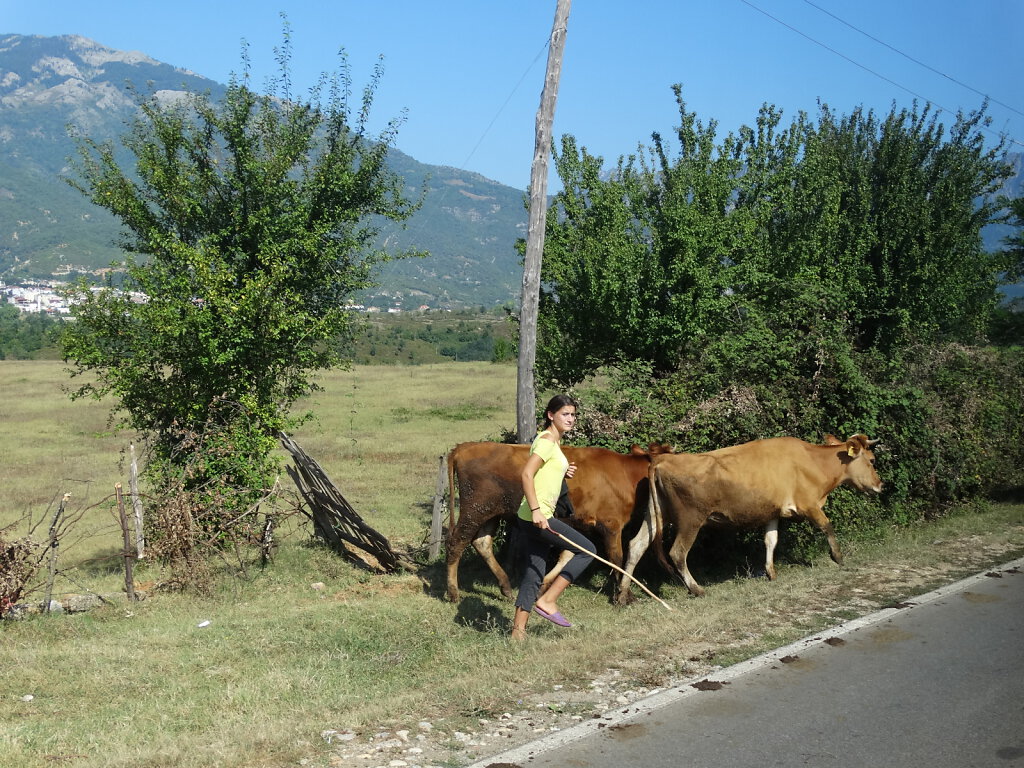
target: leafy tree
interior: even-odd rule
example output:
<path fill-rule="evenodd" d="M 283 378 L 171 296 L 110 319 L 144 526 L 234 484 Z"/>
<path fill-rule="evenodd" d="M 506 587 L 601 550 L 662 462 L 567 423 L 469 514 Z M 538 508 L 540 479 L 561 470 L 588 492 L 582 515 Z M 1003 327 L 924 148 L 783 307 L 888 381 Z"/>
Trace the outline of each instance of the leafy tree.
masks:
<path fill-rule="evenodd" d="M 701 451 L 784 433 L 816 441 L 824 433 L 866 432 L 884 440 L 879 460 L 887 484 L 886 504 L 871 512 L 862 499 L 842 498 L 839 525 L 885 527 L 908 522 L 982 493 L 1007 492 L 1024 486 L 1024 452 L 1018 407 L 1024 386 L 1018 315 L 1009 312 L 993 327 L 998 283 L 1020 276 L 1020 237 L 1011 238 L 1004 253 L 985 253 L 980 236 L 983 225 L 1000 219 L 1005 203 L 994 195 L 1011 170 L 1001 159 L 1002 148 L 982 142 L 983 111 L 959 116 L 948 130 L 926 109 L 893 110 L 882 119 L 860 109 L 840 118 L 824 104 L 815 123 L 801 113 L 786 126 L 775 108 L 764 107 L 753 124 L 719 139 L 715 122 L 704 124 L 687 108 L 676 88 L 681 123 L 672 143 L 655 133 L 653 143 L 608 171 L 569 136 L 563 137 L 556 167 L 564 183 L 548 217 L 538 349 L 539 375 L 562 387 L 578 386 L 585 404 L 575 439 L 622 450 L 632 442 L 666 441 L 685 451 Z M 981 347 L 986 331 L 997 332 L 1006 348 Z"/>
<path fill-rule="evenodd" d="M 1008 211 L 1008 220 L 1011 225 L 1017 228 L 1016 232 L 1004 238 L 1005 249 L 999 254 L 1003 260 L 1003 283 L 1009 285 L 1019 282 L 1024 276 L 1024 197 L 1005 200 Z M 1024 341 L 1024 299 L 1018 296 L 1010 301 L 1001 303 L 996 311 L 990 331 L 990 336 L 993 342 L 1004 346 L 1021 345 Z"/>
<path fill-rule="evenodd" d="M 1017 228 L 1016 232 L 1008 236 L 1004 240 L 1006 247 L 1004 251 L 1004 282 L 1010 284 L 1018 282 L 1024 278 L 1024 196 L 1019 198 L 1003 200 L 1008 210 L 1008 219 L 1010 224 Z"/>
<path fill-rule="evenodd" d="M 538 348 L 538 371 L 559 386 L 573 385 L 602 365 L 645 359 L 659 375 L 687 366 L 699 372 L 709 393 L 731 382 L 820 378 L 822 359 L 839 350 L 875 350 L 890 356 L 911 344 L 980 339 L 996 306 L 996 281 L 1004 261 L 983 252 L 980 231 L 1001 209 L 993 194 L 1010 170 L 999 159 L 1002 147 L 986 148 L 981 133 L 985 111 L 959 116 L 949 132 L 926 109 L 894 110 L 883 120 L 860 110 L 840 119 L 824 104 L 817 125 L 801 114 L 784 128 L 778 110 L 765 106 L 754 124 L 718 140 L 716 122 L 702 123 L 687 109 L 678 86 L 674 89 L 680 114 L 676 155 L 658 133 L 652 144 L 605 174 L 601 162 L 565 136 L 555 162 L 563 184 L 548 216 Z"/>
<path fill-rule="evenodd" d="M 134 167 L 122 167 L 113 145 L 78 135 L 79 157 L 71 184 L 123 222 L 123 284 L 92 291 L 84 282 L 74 290 L 76 322 L 67 325 L 62 347 L 73 374 L 85 380 L 71 396 L 115 397 L 123 423 L 150 438 L 161 483 L 197 488 L 213 482 L 253 491 L 267 487 L 277 468 L 272 455 L 277 431 L 296 424 L 289 407 L 316 387 L 313 372 L 345 362 L 335 341 L 353 333 L 355 318 L 344 306 L 352 294 L 371 285 L 372 269 L 388 256 L 371 248 L 380 219 L 405 220 L 419 204 L 405 199 L 402 182 L 384 163 L 402 119 L 392 120 L 378 136 L 369 135 L 368 117 L 383 68 L 379 65 L 357 104 L 352 104 L 349 66 L 343 52 L 336 75 L 323 75 L 306 100 L 292 97 L 289 69 L 291 46 L 286 22 L 283 47 L 276 52 L 281 74 L 264 95 L 251 88 L 249 55 L 243 50 L 243 76 L 233 77 L 222 100 L 213 104 L 207 94 L 193 93 L 169 102 L 158 94 L 137 95 L 139 115 L 121 141 L 134 159 Z M 227 506 L 237 509 L 253 502 L 245 491 Z"/>
<path fill-rule="evenodd" d="M 15 305 L 0 302 L 0 359 L 36 359 L 53 357 L 55 338 L 60 326 L 59 321 L 42 312 L 23 313 Z"/>

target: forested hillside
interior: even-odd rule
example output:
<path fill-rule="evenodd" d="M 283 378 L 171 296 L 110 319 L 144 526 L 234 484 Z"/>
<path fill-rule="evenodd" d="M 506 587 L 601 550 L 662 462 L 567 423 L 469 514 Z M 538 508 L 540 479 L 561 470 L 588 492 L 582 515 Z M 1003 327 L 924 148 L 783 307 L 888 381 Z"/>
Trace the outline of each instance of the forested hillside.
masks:
<path fill-rule="evenodd" d="M 77 154 L 67 128 L 98 141 L 116 140 L 137 110 L 128 84 L 142 93 L 159 92 L 166 101 L 187 89 L 210 93 L 214 100 L 224 93 L 224 85 L 137 53 L 112 50 L 83 37 L 0 36 L 0 202 L 0 280 L 63 277 L 102 270 L 121 258 L 118 222 L 62 181 L 72 173 L 68 160 Z M 427 258 L 385 264 L 379 275 L 380 288 L 358 295 L 358 301 L 383 308 L 498 306 L 518 297 L 521 272 L 514 242 L 525 235 L 526 215 L 523 192 L 459 169 L 426 165 L 393 149 L 388 162 L 405 180 L 413 197 L 426 188 L 422 208 L 403 226 L 385 222 L 379 244 L 393 251 L 410 248 L 430 252 Z"/>

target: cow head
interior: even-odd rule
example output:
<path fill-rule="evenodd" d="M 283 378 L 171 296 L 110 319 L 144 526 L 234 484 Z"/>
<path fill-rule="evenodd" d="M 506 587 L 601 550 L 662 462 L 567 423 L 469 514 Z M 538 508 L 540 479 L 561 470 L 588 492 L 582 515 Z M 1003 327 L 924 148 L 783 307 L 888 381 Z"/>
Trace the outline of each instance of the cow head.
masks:
<path fill-rule="evenodd" d="M 882 489 L 882 482 L 878 476 L 874 466 L 875 458 L 872 448 L 880 441 L 869 439 L 865 434 L 853 434 L 846 441 L 842 441 L 830 434 L 825 436 L 825 444 L 832 446 L 837 446 L 840 450 L 836 453 L 845 468 L 844 484 L 851 485 L 859 490 L 880 493 Z"/>

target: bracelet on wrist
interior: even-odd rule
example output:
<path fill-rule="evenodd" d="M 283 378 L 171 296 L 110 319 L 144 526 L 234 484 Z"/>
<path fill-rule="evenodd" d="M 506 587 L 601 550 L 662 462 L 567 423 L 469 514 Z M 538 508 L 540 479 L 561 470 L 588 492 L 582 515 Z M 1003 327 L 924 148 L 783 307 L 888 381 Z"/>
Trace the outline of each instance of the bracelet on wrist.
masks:
<path fill-rule="evenodd" d="M 541 508 L 537 507 L 538 508 L 531 508 L 531 511 L 540 511 Z"/>

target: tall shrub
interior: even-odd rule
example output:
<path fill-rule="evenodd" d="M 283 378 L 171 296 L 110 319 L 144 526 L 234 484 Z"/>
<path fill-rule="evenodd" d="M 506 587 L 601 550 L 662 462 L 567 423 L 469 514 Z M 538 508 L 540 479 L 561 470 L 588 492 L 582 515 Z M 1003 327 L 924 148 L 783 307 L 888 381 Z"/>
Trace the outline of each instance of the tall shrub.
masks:
<path fill-rule="evenodd" d="M 416 207 L 403 196 L 403 181 L 384 164 L 401 120 L 393 120 L 379 135 L 370 135 L 367 123 L 381 68 L 353 105 L 348 64 L 343 55 L 337 75 L 322 78 L 306 99 L 293 97 L 288 67 L 290 44 L 286 25 L 284 46 L 278 53 L 280 75 L 271 93 L 259 94 L 251 88 L 247 56 L 242 77 L 232 79 L 222 100 L 213 104 L 207 94 L 191 93 L 169 103 L 158 94 L 139 96 L 139 116 L 121 142 L 134 158 L 134 166 L 120 166 L 114 146 L 79 136 L 80 154 L 72 184 L 124 224 L 122 281 L 97 290 L 80 283 L 74 293 L 74 318 L 63 336 L 64 356 L 81 383 L 71 396 L 113 397 L 124 424 L 149 438 L 155 461 L 151 475 L 175 494 L 178 487 L 202 489 L 225 483 L 237 492 L 220 498 L 223 508 L 209 512 L 208 528 L 225 530 L 258 499 L 276 474 L 274 434 L 294 423 L 289 410 L 296 400 L 316 388 L 314 372 L 343 362 L 334 341 L 352 330 L 354 318 L 345 307 L 351 294 L 371 284 L 373 267 L 388 256 L 372 247 L 379 217 L 401 221 Z"/>

